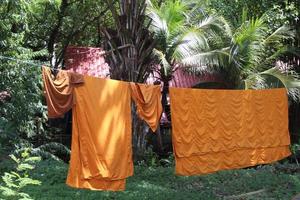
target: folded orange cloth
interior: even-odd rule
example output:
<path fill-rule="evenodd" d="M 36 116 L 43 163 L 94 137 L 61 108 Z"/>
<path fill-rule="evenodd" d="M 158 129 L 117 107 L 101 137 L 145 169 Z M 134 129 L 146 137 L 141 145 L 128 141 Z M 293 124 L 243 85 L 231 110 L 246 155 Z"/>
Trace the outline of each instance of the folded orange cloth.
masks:
<path fill-rule="evenodd" d="M 130 83 L 132 94 L 132 98 L 136 104 L 137 108 L 137 112 L 140 118 L 146 122 L 149 126 L 153 132 L 157 129 L 160 119 L 162 113 L 161 96 L 161 89 L 160 85 L 150 85 L 134 83 Z"/>
<path fill-rule="evenodd" d="M 253 90 L 216 90 L 188 89 L 170 88 L 170 92 L 172 127 L 172 138 L 174 153 L 176 161 L 176 174 L 183 175 L 189 175 L 202 174 L 214 172 L 219 170 L 241 168 L 254 165 L 268 163 L 281 159 L 290 155 L 289 145 L 290 141 L 288 127 L 288 103 L 285 89 Z"/>
<path fill-rule="evenodd" d="M 83 75 L 77 74 L 67 71 L 63 70 L 59 70 L 55 78 L 51 73 L 51 69 L 43 66 L 42 69 L 42 75 L 44 86 L 43 90 L 45 95 L 48 109 L 48 117 L 51 118 L 61 117 L 61 116 L 72 108 L 75 102 L 73 94 L 74 87 L 79 85 L 83 83 Z"/>

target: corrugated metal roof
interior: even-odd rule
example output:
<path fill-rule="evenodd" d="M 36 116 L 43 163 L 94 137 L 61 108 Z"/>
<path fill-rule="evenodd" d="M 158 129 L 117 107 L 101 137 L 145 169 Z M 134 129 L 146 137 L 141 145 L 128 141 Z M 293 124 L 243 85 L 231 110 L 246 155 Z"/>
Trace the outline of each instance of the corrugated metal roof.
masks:
<path fill-rule="evenodd" d="M 66 69 L 68 69 L 77 73 L 98 77 L 105 78 L 109 78 L 109 67 L 104 58 L 103 55 L 104 52 L 102 48 L 80 47 L 74 46 L 70 46 L 66 49 L 65 58 L 65 65 Z"/>

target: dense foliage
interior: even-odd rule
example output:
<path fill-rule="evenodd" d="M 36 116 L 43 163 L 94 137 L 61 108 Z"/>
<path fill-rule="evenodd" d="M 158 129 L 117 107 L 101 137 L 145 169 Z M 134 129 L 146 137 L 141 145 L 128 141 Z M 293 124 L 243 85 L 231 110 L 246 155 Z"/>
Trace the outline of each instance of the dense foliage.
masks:
<path fill-rule="evenodd" d="M 258 18 L 263 15 L 267 14 L 268 18 L 268 22 L 269 26 L 276 28 L 285 23 L 291 23 L 292 21 L 296 21 L 299 15 L 299 2 L 291 0 L 277 0 L 273 1 L 265 0 L 240 0 L 236 1 L 220 0 L 211 0 L 207 2 L 207 6 L 208 10 L 213 13 L 217 13 L 223 16 L 226 20 L 230 21 L 233 26 L 236 27 L 240 26 L 242 24 L 241 17 L 243 14 L 243 12 L 247 12 L 250 18 Z"/>
<path fill-rule="evenodd" d="M 205 0 L 201 1 L 183 0 L 152 1 L 124 0 L 120 1 L 108 0 L 95 1 L 91 0 L 2 0 L 0 4 L 0 161 L 0 168 L 6 172 L 4 178 L 0 183 L 1 191 L 12 189 L 10 179 L 23 178 L 28 175 L 27 170 L 23 177 L 20 172 L 12 173 L 9 154 L 21 152 L 29 147 L 31 154 L 59 161 L 62 157 L 67 162 L 69 153 L 68 142 L 58 139 L 65 130 L 48 122 L 42 88 L 41 69 L 42 64 L 57 68 L 64 68 L 63 58 L 67 46 L 71 45 L 104 47 L 110 53 L 107 57 L 114 78 L 139 82 L 144 82 L 155 66 L 159 66 L 159 72 L 164 83 L 163 104 L 166 104 L 168 82 L 177 68 L 183 66 L 189 71 L 195 73 L 221 73 L 232 88 L 288 87 L 293 100 L 299 100 L 299 79 L 300 10 L 299 1 L 281 0 L 272 1 L 266 0 Z M 155 188 L 159 191 L 167 190 L 171 197 L 197 197 L 200 190 L 203 197 L 221 197 L 262 189 L 261 180 L 267 187 L 263 197 L 290 198 L 299 188 L 299 177 L 289 173 L 282 173 L 273 167 L 247 170 L 242 172 L 227 172 L 211 176 L 195 178 L 173 177 L 170 168 L 148 168 L 149 166 L 168 165 L 173 164 L 168 159 L 162 161 L 150 148 L 146 148 L 147 130 L 141 126 L 134 130 L 134 141 L 141 146 L 144 161 L 139 162 L 147 165 L 147 171 L 145 166 L 137 168 L 137 175 L 125 196 L 136 198 L 140 197 L 133 190 L 144 193 L 146 198 L 153 194 L 162 197 L 150 188 Z M 67 166 L 61 162 L 48 161 L 42 163 L 38 169 L 33 171 L 34 178 L 42 179 L 44 183 L 32 195 L 39 199 L 46 189 L 56 184 L 60 187 L 64 182 Z M 94 194 L 69 190 L 57 190 L 60 194 L 55 194 L 56 188 L 48 195 L 77 195 L 79 199 L 85 195 L 94 198 Z M 104 193 L 104 198 L 117 198 L 119 194 Z M 278 61 L 286 64 L 284 69 L 274 67 Z M 237 177 L 236 184 L 229 184 L 228 177 Z M 299 152 L 299 145 L 294 145 L 293 150 L 295 156 Z M 229 185 L 224 191 L 218 187 L 224 182 Z M 20 159 L 26 162 L 31 159 L 26 155 Z M 166 179 L 166 183 L 161 178 L 157 181 L 152 178 L 158 176 Z M 243 185 L 243 189 L 234 190 L 237 185 Z M 284 185 L 283 189 L 277 188 L 280 183 Z M 178 189 L 182 189 L 183 193 L 179 194 Z M 13 157 L 15 161 L 20 162 L 17 158 Z M 20 183 L 15 189 L 21 188 Z M 56 169 L 53 175 L 52 167 Z M 286 194 L 284 190 L 291 192 Z M 135 150 L 139 148 L 136 144 Z"/>
<path fill-rule="evenodd" d="M 52 1 L 26 0 L 5 0 L 0 3 L 0 69 L 0 91 L 1 95 L 0 108 L 0 152 L 11 151 L 14 145 L 20 147 L 20 146 L 37 148 L 35 152 L 42 152 L 42 149 L 49 149 L 49 145 L 46 144 L 53 141 L 56 131 L 46 124 L 47 118 L 45 103 L 42 94 L 41 65 L 44 64 L 56 67 L 62 64 L 65 49 L 69 44 L 78 45 L 88 45 L 97 46 L 101 44 L 101 39 L 99 29 L 101 24 L 105 22 L 109 24 L 109 16 L 103 15 L 107 10 L 102 3 L 91 1 L 86 1 L 83 3 L 79 1 L 58 0 Z M 58 143 L 50 143 L 53 148 L 63 149 Z M 48 148 L 44 148 L 45 144 Z"/>

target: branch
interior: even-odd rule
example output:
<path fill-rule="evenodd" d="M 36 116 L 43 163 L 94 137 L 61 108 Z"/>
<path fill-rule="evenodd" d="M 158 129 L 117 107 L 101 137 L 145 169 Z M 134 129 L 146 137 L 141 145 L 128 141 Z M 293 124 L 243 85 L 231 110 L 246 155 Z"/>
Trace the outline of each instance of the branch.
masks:
<path fill-rule="evenodd" d="M 100 14 L 96 16 L 81 27 L 77 29 L 76 30 L 71 32 L 67 37 L 66 41 L 64 43 L 63 48 L 56 59 L 55 64 L 55 66 L 57 66 L 62 62 L 64 55 L 66 49 L 69 44 L 74 36 L 84 30 L 87 26 L 91 24 L 97 20 L 107 12 L 109 7 L 107 6 L 103 11 L 99 13 Z M 115 3 L 116 0 L 114 0 Z"/>
<path fill-rule="evenodd" d="M 98 14 L 100 15 L 98 15 L 88 22 L 82 27 L 78 29 L 71 34 L 71 37 L 73 37 L 78 33 L 81 31 L 82 31 L 89 25 L 99 19 L 99 17 L 103 16 L 108 10 L 109 7 L 107 6 L 103 11 Z M 116 0 L 114 0 L 115 3 Z"/>
<path fill-rule="evenodd" d="M 53 56 L 54 51 L 54 47 L 57 37 L 59 33 L 59 30 L 62 24 L 65 12 L 69 4 L 68 5 L 68 0 L 62 0 L 58 14 L 58 20 L 56 25 L 52 30 L 49 38 L 48 45 L 48 51 L 51 56 L 50 61 L 51 66 L 53 66 L 52 59 L 54 55 Z"/>

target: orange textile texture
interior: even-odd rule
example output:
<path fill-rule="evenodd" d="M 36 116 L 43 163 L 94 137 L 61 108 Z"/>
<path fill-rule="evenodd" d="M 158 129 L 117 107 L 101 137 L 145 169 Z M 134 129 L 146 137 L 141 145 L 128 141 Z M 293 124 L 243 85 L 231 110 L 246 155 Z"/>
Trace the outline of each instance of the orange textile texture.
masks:
<path fill-rule="evenodd" d="M 176 161 L 176 174 L 181 175 L 191 175 L 211 173 L 219 170 L 240 168 L 273 162 L 281 159 L 290 155 L 289 145 L 290 141 L 288 127 L 288 103 L 285 89 L 253 90 L 215 90 L 170 88 L 171 113 L 172 123 L 172 138 L 174 153 Z"/>
<path fill-rule="evenodd" d="M 130 83 L 132 94 L 132 98 L 136 104 L 139 117 L 147 123 L 153 132 L 156 130 L 159 124 L 161 115 L 162 114 L 161 95 L 161 89 L 159 85 L 150 85 L 134 83 Z"/>
<path fill-rule="evenodd" d="M 60 117 L 66 112 L 70 110 L 75 102 L 73 97 L 73 93 L 74 87 L 84 82 L 82 75 L 63 70 L 59 70 L 59 71 L 55 78 L 51 73 L 50 68 L 42 66 L 42 73 L 44 88 L 44 96 L 45 94 L 48 110 L 48 117 L 51 118 Z"/>
<path fill-rule="evenodd" d="M 127 177 L 133 175 L 131 123 L 131 92 L 129 83 L 113 80 L 96 78 L 88 76 L 84 76 L 84 85 L 80 87 L 75 87 L 76 104 L 73 108 L 72 149 L 70 164 L 68 175 L 66 183 L 70 186 L 78 188 L 85 188 L 95 190 L 111 190 L 116 191 L 125 189 L 125 182 Z"/>

